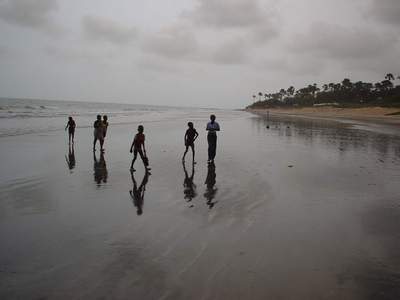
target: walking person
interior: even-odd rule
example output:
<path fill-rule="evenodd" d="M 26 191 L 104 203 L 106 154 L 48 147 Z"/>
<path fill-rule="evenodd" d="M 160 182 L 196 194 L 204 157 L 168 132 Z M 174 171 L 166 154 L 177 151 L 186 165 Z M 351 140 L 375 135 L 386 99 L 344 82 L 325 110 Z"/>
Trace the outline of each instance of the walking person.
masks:
<path fill-rule="evenodd" d="M 183 156 L 182 160 L 183 162 L 185 161 L 185 157 L 188 151 L 189 147 L 191 147 L 192 151 L 193 160 L 193 164 L 195 164 L 195 153 L 194 142 L 197 138 L 198 137 L 198 133 L 194 127 L 193 123 L 192 122 L 188 122 L 188 127 L 189 127 L 186 132 L 184 138 L 186 149 Z"/>
<path fill-rule="evenodd" d="M 66 126 L 65 129 L 66 131 L 68 127 L 69 143 L 70 145 L 71 143 L 71 139 L 73 144 L 74 142 L 74 136 L 76 125 L 76 124 L 72 117 L 70 116 Z"/>
<path fill-rule="evenodd" d="M 133 167 L 135 162 L 137 158 L 137 154 L 139 153 L 145 167 L 146 171 L 150 171 L 148 159 L 146 154 L 145 143 L 145 135 L 143 134 L 144 130 L 144 126 L 140 125 L 138 127 L 138 132 L 135 136 L 131 146 L 130 149 L 130 153 L 132 153 L 133 151 L 134 156 L 132 161 L 130 171 L 136 171 Z"/>
<path fill-rule="evenodd" d="M 216 117 L 212 114 L 210 117 L 210 122 L 207 123 L 206 129 L 208 132 L 207 138 L 208 144 L 208 163 L 213 163 L 216 155 L 217 139 L 217 131 L 220 131 L 220 127 L 218 123 L 215 121 Z"/>
<path fill-rule="evenodd" d="M 103 127 L 103 123 L 101 117 L 101 115 L 97 115 L 97 118 L 93 125 L 94 129 L 94 134 L 93 151 L 94 151 L 97 149 L 95 148 L 97 141 L 99 141 L 101 150 L 102 153 L 103 151 L 104 138 Z"/>

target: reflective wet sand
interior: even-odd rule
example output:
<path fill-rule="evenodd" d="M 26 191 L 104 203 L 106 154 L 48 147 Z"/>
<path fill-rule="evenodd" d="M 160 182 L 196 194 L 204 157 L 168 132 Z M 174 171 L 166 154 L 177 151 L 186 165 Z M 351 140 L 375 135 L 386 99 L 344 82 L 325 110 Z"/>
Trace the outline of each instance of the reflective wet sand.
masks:
<path fill-rule="evenodd" d="M 110 126 L 104 155 L 91 153 L 91 129 L 78 130 L 73 153 L 65 143 L 64 132 L 1 138 L 0 213 L 0 299 L 400 299 L 400 137 L 393 127 L 368 128 L 368 124 L 351 125 L 341 122 L 284 117 L 261 117 L 236 112 L 234 116 L 222 115 L 218 120 L 222 129 L 219 135 L 215 166 L 206 166 L 206 150 L 205 118 L 193 120 L 201 136 L 196 145 L 198 163 L 193 168 L 189 156 L 184 167 L 181 161 L 186 120 L 146 123 L 145 130 L 152 173 L 147 179 L 139 160 L 133 178 L 128 170 L 131 158 L 128 152 L 135 125 Z"/>

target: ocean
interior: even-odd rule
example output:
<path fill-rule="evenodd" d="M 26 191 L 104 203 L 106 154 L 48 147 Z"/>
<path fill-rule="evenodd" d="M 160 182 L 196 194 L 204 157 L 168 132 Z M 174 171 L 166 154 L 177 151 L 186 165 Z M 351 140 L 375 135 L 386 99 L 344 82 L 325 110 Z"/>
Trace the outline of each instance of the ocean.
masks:
<path fill-rule="evenodd" d="M 0 137 L 5 136 L 12 136 L 33 133 L 40 133 L 61 130 L 66 126 L 68 116 L 72 116 L 75 120 L 78 128 L 84 128 L 91 127 L 97 115 L 107 115 L 109 119 L 110 124 L 129 124 L 171 120 L 186 117 L 195 120 L 209 111 L 209 109 L 195 108 L 181 108 L 175 107 L 134 104 L 103 103 L 89 102 L 24 99 L 0 98 Z"/>

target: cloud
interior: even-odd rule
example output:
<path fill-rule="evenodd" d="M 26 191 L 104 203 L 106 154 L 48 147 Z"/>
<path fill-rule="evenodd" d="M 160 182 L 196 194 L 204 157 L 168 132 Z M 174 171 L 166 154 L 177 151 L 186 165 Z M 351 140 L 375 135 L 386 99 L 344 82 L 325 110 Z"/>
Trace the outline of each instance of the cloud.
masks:
<path fill-rule="evenodd" d="M 212 61 L 218 64 L 242 64 L 246 62 L 248 58 L 247 55 L 247 46 L 244 39 L 240 38 L 236 39 L 232 39 L 224 43 L 216 50 L 212 56 Z"/>
<path fill-rule="evenodd" d="M 156 54 L 165 58 L 172 59 L 180 59 L 184 58 L 193 57 L 196 53 L 198 49 L 198 44 L 197 40 L 193 31 L 187 29 L 183 26 L 172 26 L 163 29 L 155 34 L 151 35 L 144 41 L 143 50 L 147 51 L 151 53 Z"/>
<path fill-rule="evenodd" d="M 369 15 L 370 15 L 377 20 L 378 20 L 384 23 L 395 25 L 400 25 L 400 1 L 398 0 L 373 0 L 371 4 L 371 7 L 369 11 Z"/>
<path fill-rule="evenodd" d="M 261 24 L 264 22 L 264 16 L 257 0 L 232 0 L 228 1 L 220 0 L 201 0 L 198 6 L 191 12 L 184 14 L 199 24 L 221 28 L 244 27 L 248 27 Z"/>
<path fill-rule="evenodd" d="M 6 0 L 1 2 L 0 3 L 0 19 L 10 24 L 44 31 L 48 33 L 58 33 L 60 30 L 59 26 L 53 21 L 51 14 L 59 8 L 56 0 Z"/>
<path fill-rule="evenodd" d="M 259 0 L 200 0 L 199 5 L 192 10 L 182 13 L 182 18 L 189 20 L 195 25 L 211 28 L 216 31 L 225 31 L 229 30 L 233 31 L 240 32 L 249 36 L 251 41 L 257 44 L 262 44 L 277 36 L 280 32 L 274 22 L 277 16 L 268 10 L 261 6 Z"/>
<path fill-rule="evenodd" d="M 342 60 L 347 59 L 352 59 L 375 58 L 388 51 L 395 46 L 398 39 L 397 37 L 388 33 L 384 35 L 365 28 L 357 27 L 349 28 L 338 25 L 334 25 L 320 22 L 312 24 L 308 33 L 295 35 L 289 47 L 294 52 L 312 55 L 316 54 L 326 58 L 338 59 Z"/>
<path fill-rule="evenodd" d="M 83 17 L 82 22 L 84 36 L 89 40 L 106 41 L 115 44 L 126 44 L 131 42 L 137 38 L 138 33 L 136 27 L 126 27 L 110 19 L 97 16 L 90 16 L 88 15 Z"/>

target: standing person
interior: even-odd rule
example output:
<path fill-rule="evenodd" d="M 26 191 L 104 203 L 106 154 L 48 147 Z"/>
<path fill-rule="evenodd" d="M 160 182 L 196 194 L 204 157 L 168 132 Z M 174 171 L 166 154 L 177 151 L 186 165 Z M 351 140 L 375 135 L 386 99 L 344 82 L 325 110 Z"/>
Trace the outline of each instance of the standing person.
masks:
<path fill-rule="evenodd" d="M 144 126 L 140 125 L 138 127 L 138 132 L 135 136 L 131 146 L 130 149 L 130 153 L 134 152 L 134 157 L 132 161 L 130 171 L 136 171 L 133 167 L 135 162 L 137 158 L 137 154 L 139 153 L 145 167 L 146 171 L 150 170 L 148 160 L 146 153 L 145 144 L 145 135 L 143 134 L 144 130 Z"/>
<path fill-rule="evenodd" d="M 105 139 L 109 123 L 108 124 L 108 119 L 107 115 L 104 115 L 103 118 L 103 122 L 102 120 L 103 126 L 103 133 L 104 139 Z"/>
<path fill-rule="evenodd" d="M 109 123 L 108 124 L 108 119 L 107 115 L 104 115 L 103 118 L 102 123 L 103 139 L 103 145 L 106 137 L 106 136 Z M 104 151 L 104 146 L 103 149 Z"/>
<path fill-rule="evenodd" d="M 221 130 L 220 129 L 219 124 L 215 121 L 216 117 L 212 114 L 210 117 L 210 122 L 207 123 L 206 129 L 208 132 L 207 138 L 208 142 L 208 163 L 213 163 L 216 155 L 217 140 L 217 136 L 216 132 Z"/>
<path fill-rule="evenodd" d="M 99 141 L 101 149 L 99 150 L 103 151 L 104 138 L 103 127 L 103 123 L 101 119 L 101 115 L 97 115 L 97 118 L 93 125 L 94 129 L 94 134 L 93 151 L 97 150 L 95 148 L 97 140 Z"/>
<path fill-rule="evenodd" d="M 68 127 L 69 140 L 69 144 L 71 144 L 71 139 L 73 144 L 74 142 L 74 136 L 76 124 L 72 117 L 70 116 L 66 126 L 65 129 L 66 131 Z"/>
<path fill-rule="evenodd" d="M 190 146 L 192 150 L 193 160 L 193 164 L 195 164 L 195 155 L 194 142 L 197 138 L 198 137 L 198 133 L 194 127 L 193 123 L 192 122 L 188 122 L 188 127 L 189 127 L 186 132 L 184 138 L 186 149 L 183 156 L 182 160 L 183 162 L 185 161 L 185 157 L 188 151 L 188 150 Z"/>

